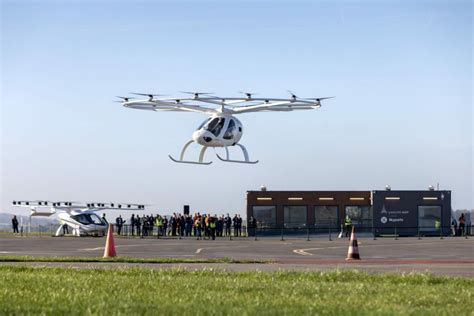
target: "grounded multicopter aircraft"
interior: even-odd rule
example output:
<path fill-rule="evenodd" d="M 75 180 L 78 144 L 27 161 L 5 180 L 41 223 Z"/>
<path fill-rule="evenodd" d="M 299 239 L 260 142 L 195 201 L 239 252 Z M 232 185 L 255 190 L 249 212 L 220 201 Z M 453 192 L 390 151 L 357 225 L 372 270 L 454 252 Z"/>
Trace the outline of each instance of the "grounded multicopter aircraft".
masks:
<path fill-rule="evenodd" d="M 109 225 L 95 212 L 97 212 L 109 209 L 134 210 L 145 210 L 144 205 L 127 203 L 100 203 L 92 202 L 88 203 L 56 201 L 57 202 L 47 201 L 13 201 L 12 206 L 29 208 L 31 210 L 30 217 L 39 216 L 43 216 L 48 217 L 56 213 L 59 218 L 61 223 L 54 236 L 63 236 L 66 227 L 72 229 L 73 236 L 105 236 Z"/>
<path fill-rule="evenodd" d="M 213 161 L 205 162 L 203 158 L 208 147 L 225 147 L 226 155 L 225 159 L 216 153 L 217 157 L 224 162 L 230 162 L 254 164 L 259 161 L 250 161 L 246 148 L 239 143 L 243 133 L 243 125 L 234 115 L 252 112 L 279 111 L 307 110 L 320 108 L 322 100 L 334 97 L 312 98 L 299 98 L 289 90 L 292 98 L 254 98 L 252 93 L 242 92 L 246 97 L 223 97 L 215 96 L 211 93 L 199 92 L 182 92 L 193 96 L 186 98 L 156 98 L 164 95 L 140 93 L 130 93 L 136 95 L 145 96 L 149 99 L 134 100 L 130 97 L 119 97 L 124 107 L 136 109 L 155 111 L 167 111 L 196 112 L 211 115 L 208 119 L 202 123 L 192 135 L 192 139 L 185 144 L 178 159 L 168 156 L 175 162 L 208 165 Z M 187 147 L 193 143 L 197 143 L 202 146 L 198 161 L 183 160 Z M 229 146 L 239 146 L 244 154 L 244 160 L 231 160 L 229 156 Z M 212 109 L 209 105 L 217 106 Z"/>

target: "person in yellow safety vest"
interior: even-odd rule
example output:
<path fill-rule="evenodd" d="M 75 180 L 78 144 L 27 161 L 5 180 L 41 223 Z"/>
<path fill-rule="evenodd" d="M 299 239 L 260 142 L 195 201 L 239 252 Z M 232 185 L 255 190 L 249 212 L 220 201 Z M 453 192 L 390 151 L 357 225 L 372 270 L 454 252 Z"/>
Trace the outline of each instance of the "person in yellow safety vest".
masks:
<path fill-rule="evenodd" d="M 435 229 L 437 230 L 440 230 L 441 226 L 441 224 L 440 220 L 436 219 L 434 225 L 435 225 Z"/>
<path fill-rule="evenodd" d="M 347 215 L 346 215 L 344 223 L 345 229 L 345 235 L 346 237 L 350 236 L 352 229 L 352 222 L 351 218 Z"/>
<path fill-rule="evenodd" d="M 197 240 L 198 240 L 202 239 L 201 228 L 201 220 L 202 220 L 201 216 L 200 216 L 195 219 L 194 226 L 196 230 L 196 232 Z"/>
<path fill-rule="evenodd" d="M 162 235 L 163 222 L 161 216 L 159 215 L 158 214 L 155 220 L 155 224 L 157 227 L 157 232 L 158 238 L 161 234 Z"/>
<path fill-rule="evenodd" d="M 215 240 L 216 234 L 216 229 L 217 225 L 216 223 L 217 219 L 215 217 L 211 217 L 209 220 L 210 234 L 212 238 L 212 240 Z"/>

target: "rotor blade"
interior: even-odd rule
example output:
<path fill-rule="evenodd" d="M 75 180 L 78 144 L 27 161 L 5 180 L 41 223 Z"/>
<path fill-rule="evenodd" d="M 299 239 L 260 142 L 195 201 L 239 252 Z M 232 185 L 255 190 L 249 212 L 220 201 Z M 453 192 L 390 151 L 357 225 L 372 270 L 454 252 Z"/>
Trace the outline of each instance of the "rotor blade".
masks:
<path fill-rule="evenodd" d="M 132 97 L 127 97 L 119 96 L 115 96 L 118 98 L 125 100 L 130 99 L 135 99 Z"/>
<path fill-rule="evenodd" d="M 255 95 L 258 95 L 258 93 L 249 92 L 243 91 L 238 91 L 238 93 L 244 94 L 249 98 L 250 98 Z"/>
<path fill-rule="evenodd" d="M 183 91 L 179 91 L 182 93 L 194 95 L 198 94 L 197 95 L 203 94 L 204 95 L 212 94 L 215 92 L 197 92 Z"/>
<path fill-rule="evenodd" d="M 156 97 L 163 96 L 167 96 L 163 94 L 156 94 L 140 93 L 130 92 L 130 94 L 138 95 L 143 96 L 150 96 L 148 97 L 152 96 Z"/>
<path fill-rule="evenodd" d="M 319 101 L 327 99 L 335 98 L 335 96 L 332 96 L 330 97 L 313 98 L 301 98 L 304 100 L 312 100 Z"/>

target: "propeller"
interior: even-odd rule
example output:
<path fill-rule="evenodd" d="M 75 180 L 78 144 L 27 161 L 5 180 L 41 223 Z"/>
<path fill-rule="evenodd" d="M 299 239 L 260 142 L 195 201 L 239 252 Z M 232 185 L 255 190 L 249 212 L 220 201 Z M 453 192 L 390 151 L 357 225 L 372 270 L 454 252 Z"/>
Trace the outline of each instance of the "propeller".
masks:
<path fill-rule="evenodd" d="M 132 97 L 126 97 L 120 96 L 116 96 L 116 97 L 121 99 L 124 101 L 114 101 L 117 102 L 129 102 L 130 99 L 135 99 Z"/>
<path fill-rule="evenodd" d="M 330 97 L 326 97 L 318 98 L 302 98 L 305 100 L 314 100 L 318 102 L 320 102 L 322 100 L 334 98 L 336 97 L 334 96 Z"/>
<path fill-rule="evenodd" d="M 287 90 L 288 93 L 290 94 L 293 101 L 296 101 L 297 97 L 291 90 Z"/>
<path fill-rule="evenodd" d="M 154 94 L 140 93 L 130 92 L 130 94 L 138 95 L 143 96 L 148 96 L 150 101 L 152 101 L 154 96 L 155 97 L 165 96 L 167 95 L 159 94 Z"/>
<path fill-rule="evenodd" d="M 182 93 L 193 95 L 195 99 L 199 98 L 199 95 L 209 95 L 214 93 L 212 92 L 195 92 L 183 91 L 179 91 Z"/>
<path fill-rule="evenodd" d="M 247 99 L 251 99 L 252 97 L 252 95 L 256 95 L 259 93 L 248 92 L 242 91 L 238 91 L 238 93 L 245 94 L 247 97 Z"/>
<path fill-rule="evenodd" d="M 333 95 L 332 97 L 328 97 L 316 98 L 304 98 L 304 100 L 309 100 L 313 101 L 314 100 L 318 106 L 322 106 L 321 105 L 320 101 L 327 99 L 335 98 Z"/>
<path fill-rule="evenodd" d="M 315 101 L 316 105 L 317 108 L 321 107 L 321 102 L 319 102 L 326 99 L 330 99 L 335 97 L 333 95 L 332 97 L 328 97 L 316 98 L 304 98 L 304 100 L 306 100 Z"/>

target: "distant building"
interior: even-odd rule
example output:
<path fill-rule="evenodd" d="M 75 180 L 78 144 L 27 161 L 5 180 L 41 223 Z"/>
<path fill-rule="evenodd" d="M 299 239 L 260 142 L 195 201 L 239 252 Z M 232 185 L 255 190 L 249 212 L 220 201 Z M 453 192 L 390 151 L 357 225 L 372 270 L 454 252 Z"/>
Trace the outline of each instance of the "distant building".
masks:
<path fill-rule="evenodd" d="M 421 191 L 389 190 L 382 190 L 378 191 L 372 191 L 372 199 L 374 215 L 374 224 L 376 235 L 391 234 L 406 235 L 410 236 L 421 235 L 449 235 L 451 232 L 451 191 L 445 191 L 425 190 Z"/>
<path fill-rule="evenodd" d="M 404 190 L 392 191 L 389 187 L 385 190 L 365 191 L 247 191 L 247 218 L 253 216 L 257 220 L 258 233 L 277 233 L 283 229 L 287 232 L 300 232 L 323 233 L 339 231 L 344 223 L 344 218 L 348 215 L 358 232 L 371 232 L 377 235 L 390 235 L 394 234 L 410 236 L 423 235 L 447 235 L 451 233 L 451 191 L 438 191 L 432 190 L 408 191 Z"/>
<path fill-rule="evenodd" d="M 368 229 L 372 226 L 371 191 L 247 191 L 247 219 L 251 216 L 256 217 L 258 230 L 275 231 L 282 228 L 287 229 L 294 229 L 309 228 L 324 231 L 331 229 L 335 231 L 339 230 L 347 213 L 352 219 L 354 224 L 361 228 Z"/>

